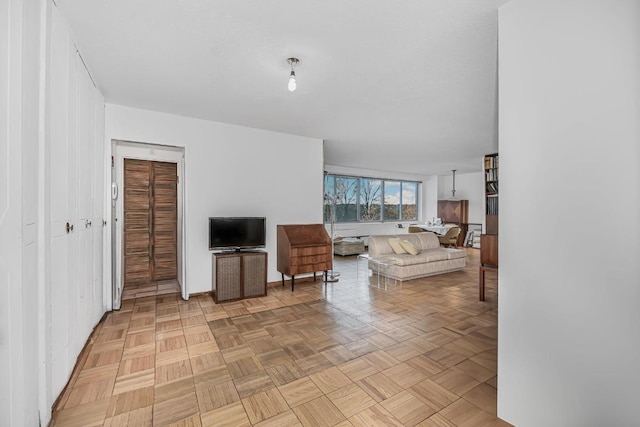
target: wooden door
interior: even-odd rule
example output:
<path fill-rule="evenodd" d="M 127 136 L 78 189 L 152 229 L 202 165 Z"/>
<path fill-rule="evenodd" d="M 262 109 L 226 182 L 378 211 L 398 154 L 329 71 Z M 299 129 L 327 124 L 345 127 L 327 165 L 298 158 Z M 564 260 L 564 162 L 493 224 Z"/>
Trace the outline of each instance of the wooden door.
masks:
<path fill-rule="evenodd" d="M 124 285 L 145 283 L 158 280 L 177 279 L 177 167 L 175 163 L 154 162 L 142 160 L 124 159 Z"/>
<path fill-rule="evenodd" d="M 177 163 L 153 162 L 151 170 L 152 176 L 152 199 L 151 203 L 152 209 L 152 268 L 154 280 L 168 280 L 177 278 Z"/>

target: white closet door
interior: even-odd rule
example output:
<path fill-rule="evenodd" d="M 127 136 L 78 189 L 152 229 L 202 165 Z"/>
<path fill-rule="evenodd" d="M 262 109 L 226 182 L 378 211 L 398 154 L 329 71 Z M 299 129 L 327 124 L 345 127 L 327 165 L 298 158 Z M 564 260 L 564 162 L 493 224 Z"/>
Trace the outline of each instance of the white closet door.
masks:
<path fill-rule="evenodd" d="M 75 352 L 80 352 L 93 326 L 91 315 L 93 308 L 93 229 L 93 206 L 94 176 L 93 172 L 94 164 L 94 144 L 95 118 L 93 94 L 93 84 L 83 65 L 81 58 L 76 53 L 77 85 L 77 108 L 76 113 L 77 147 L 76 167 L 77 173 L 77 236 L 78 246 L 76 267 L 77 281 L 76 279 L 77 291 L 76 297 L 79 332 L 74 338 L 73 345 Z"/>
<path fill-rule="evenodd" d="M 47 204 L 49 237 L 48 258 L 50 272 L 47 298 L 51 317 L 46 321 L 50 336 L 46 356 L 48 376 L 48 399 L 55 400 L 67 382 L 78 357 L 90 334 L 104 312 L 102 281 L 102 211 L 104 192 L 97 182 L 102 182 L 103 176 L 104 100 L 95 86 L 71 38 L 68 25 L 56 8 L 51 7 L 47 55 L 46 106 L 46 172 L 48 180 Z"/>
<path fill-rule="evenodd" d="M 94 180 L 93 217 L 92 221 L 93 239 L 93 288 L 92 309 L 93 317 L 90 322 L 96 324 L 100 319 L 105 307 L 103 280 L 104 259 L 103 255 L 104 249 L 104 234 L 106 230 L 103 221 L 105 217 L 104 207 L 105 193 L 107 191 L 105 186 L 104 163 L 104 100 L 101 94 L 94 90 L 94 100 L 93 113 L 95 118 L 93 133 L 94 157 L 93 168 Z"/>
<path fill-rule="evenodd" d="M 50 260 L 51 308 L 51 396 L 55 399 L 66 383 L 75 356 L 69 346 L 70 340 L 74 335 L 76 306 L 74 296 L 76 285 L 75 263 L 76 241 L 74 237 L 77 230 L 76 216 L 75 165 L 75 128 L 70 125 L 75 122 L 75 105 L 76 77 L 75 49 L 65 26 L 54 12 L 51 18 L 51 33 L 48 59 L 49 77 L 47 83 L 47 121 L 49 144 L 50 246 L 49 250 Z"/>

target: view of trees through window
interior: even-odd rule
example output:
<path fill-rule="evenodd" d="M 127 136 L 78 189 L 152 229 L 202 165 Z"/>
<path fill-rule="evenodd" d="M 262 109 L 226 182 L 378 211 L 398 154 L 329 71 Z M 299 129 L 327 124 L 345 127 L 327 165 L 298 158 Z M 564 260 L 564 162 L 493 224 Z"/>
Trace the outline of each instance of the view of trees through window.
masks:
<path fill-rule="evenodd" d="M 417 204 L 418 198 L 418 183 L 409 181 L 385 180 L 376 178 L 354 177 L 328 174 L 325 178 L 324 216 L 326 222 L 330 222 L 332 201 L 335 205 L 335 222 L 365 222 L 403 220 L 417 220 L 418 216 Z"/>

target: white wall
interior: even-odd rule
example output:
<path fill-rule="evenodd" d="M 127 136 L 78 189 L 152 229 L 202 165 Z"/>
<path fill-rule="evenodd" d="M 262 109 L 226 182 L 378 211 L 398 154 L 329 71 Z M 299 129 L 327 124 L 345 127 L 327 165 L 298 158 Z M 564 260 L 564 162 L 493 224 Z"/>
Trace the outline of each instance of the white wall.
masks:
<path fill-rule="evenodd" d="M 110 145 L 112 139 L 185 147 L 185 182 L 186 270 L 186 282 L 189 294 L 211 291 L 211 253 L 208 249 L 208 217 L 213 216 L 265 216 L 267 221 L 268 281 L 280 281 L 280 275 L 277 271 L 276 225 L 294 223 L 322 223 L 323 155 L 322 140 L 279 133 L 109 104 L 106 109 L 106 142 Z"/>
<path fill-rule="evenodd" d="M 38 266 L 39 236 L 38 222 L 39 184 L 38 149 L 40 141 L 40 126 L 42 117 L 39 110 L 41 89 L 40 72 L 42 64 L 41 49 L 43 1 L 8 0 L 0 3 L 0 170 L 2 174 L 0 181 L 0 425 L 38 425 L 38 360 L 39 356 L 38 333 L 40 319 L 38 307 L 39 285 Z"/>
<path fill-rule="evenodd" d="M 352 176 L 358 176 L 404 180 L 413 181 L 417 181 L 421 183 L 421 191 L 419 195 L 420 215 L 417 221 L 396 221 L 369 223 L 343 223 L 335 224 L 335 235 L 348 236 L 364 236 L 382 234 L 394 234 L 407 232 L 407 225 L 413 223 L 420 222 L 424 222 L 432 216 L 436 216 L 437 206 L 438 176 L 432 176 L 409 174 L 394 172 L 373 170 L 330 165 L 326 164 L 323 169 L 328 173 Z M 398 228 L 398 224 L 403 224 L 403 229 Z M 327 223 L 327 231 L 331 227 Z"/>
<path fill-rule="evenodd" d="M 640 399 L 640 262 L 640 3 L 636 0 L 514 0 L 499 10 L 500 159 L 501 173 L 498 379 L 498 416 L 520 427 L 535 426 L 638 426 L 638 403 Z"/>
<path fill-rule="evenodd" d="M 456 173 L 456 190 L 455 197 L 458 199 L 465 199 L 469 201 L 468 223 L 483 224 L 483 196 L 484 176 L 482 171 L 476 173 L 466 173 L 464 174 Z M 452 197 L 453 179 L 451 174 L 446 176 L 439 176 L 438 185 L 438 196 L 439 200 L 444 200 Z M 477 163 L 480 167 L 480 158 Z"/>

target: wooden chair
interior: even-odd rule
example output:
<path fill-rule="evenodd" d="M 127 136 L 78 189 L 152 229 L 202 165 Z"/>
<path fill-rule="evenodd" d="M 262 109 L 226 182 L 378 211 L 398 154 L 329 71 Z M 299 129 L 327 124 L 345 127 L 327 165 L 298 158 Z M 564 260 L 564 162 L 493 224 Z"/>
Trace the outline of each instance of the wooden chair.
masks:
<path fill-rule="evenodd" d="M 452 245 L 457 248 L 457 243 L 458 237 L 461 231 L 460 227 L 455 226 L 450 228 L 446 233 L 447 234 L 438 237 L 441 245 L 448 246 Z"/>

